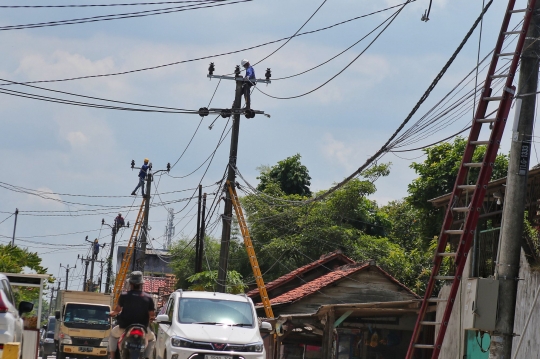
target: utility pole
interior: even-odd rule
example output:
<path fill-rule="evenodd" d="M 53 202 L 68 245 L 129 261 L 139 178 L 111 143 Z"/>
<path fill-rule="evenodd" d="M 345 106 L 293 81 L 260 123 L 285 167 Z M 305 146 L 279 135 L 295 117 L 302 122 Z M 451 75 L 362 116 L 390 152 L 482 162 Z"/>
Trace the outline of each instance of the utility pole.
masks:
<path fill-rule="evenodd" d="M 222 216 L 222 231 L 220 252 L 218 272 L 217 291 L 224 293 L 226 292 L 226 287 L 228 268 L 231 230 L 232 212 L 232 203 L 229 192 L 225 190 L 225 201 L 224 212 Z M 239 137 L 240 113 L 234 113 L 233 118 L 231 140 L 227 179 L 234 187 L 235 183 L 236 175 L 235 169 L 237 160 L 238 142 Z M 243 81 L 236 80 L 235 98 L 232 110 L 241 108 L 242 87 Z M 240 77 L 239 68 L 237 65 L 235 72 L 236 77 Z"/>
<path fill-rule="evenodd" d="M 199 184 L 198 189 L 198 207 L 197 218 L 196 231 L 195 258 L 195 273 L 199 273 L 198 269 L 199 267 L 198 263 L 199 257 L 199 250 L 201 238 L 200 234 L 201 218 L 202 193 L 202 186 L 203 185 Z"/>
<path fill-rule="evenodd" d="M 65 290 L 69 289 L 68 288 L 69 274 L 69 272 L 70 270 L 76 268 L 76 264 L 74 267 L 70 267 L 69 264 L 66 266 L 62 266 L 64 265 L 60 264 L 60 267 L 62 267 L 66 269 L 66 275 Z"/>
<path fill-rule="evenodd" d="M 202 213 L 200 231 L 200 240 L 198 250 L 198 256 L 196 260 L 197 265 L 196 269 L 196 273 L 198 273 L 202 272 L 203 262 L 204 241 L 205 235 L 205 223 L 206 201 L 207 195 L 205 192 L 203 196 Z"/>
<path fill-rule="evenodd" d="M 97 256 L 99 252 L 99 248 L 102 248 L 107 244 L 99 245 L 97 237 L 93 242 L 88 240 L 88 236 L 86 236 L 85 241 L 91 243 L 92 258 L 90 261 L 92 262 L 90 270 L 90 286 L 87 286 L 87 291 L 94 291 L 94 268 L 95 262 L 103 263 L 102 262 L 104 261 L 97 260 Z"/>
<path fill-rule="evenodd" d="M 536 95 L 526 95 L 520 98 L 519 94 L 536 93 L 538 81 L 540 44 L 537 40 L 540 36 L 539 21 L 540 0 L 536 3 L 528 30 L 521 59 L 520 73 L 517 91 L 516 110 L 513 129 L 504 205 L 498 258 L 495 276 L 499 281 L 499 300 L 497 314 L 497 322 L 495 330 L 492 334 L 489 359 L 511 358 L 517 291 L 524 216 L 530 155 L 535 113 L 535 105 Z"/>
<path fill-rule="evenodd" d="M 90 260 L 87 258 L 82 258 L 77 257 L 85 264 L 85 267 L 84 278 L 83 291 L 88 291 L 88 280 L 87 282 L 88 267 Z"/>
<path fill-rule="evenodd" d="M 133 266 L 133 270 L 138 270 L 144 273 L 146 248 L 148 237 L 148 229 L 150 202 L 151 184 L 153 180 L 153 174 L 149 171 L 151 171 L 151 164 L 147 175 L 146 190 L 146 198 L 145 207 L 144 211 L 143 224 L 141 228 L 140 245 L 140 253 L 137 255 L 136 251 L 134 251 Z"/>
<path fill-rule="evenodd" d="M 52 286 L 47 287 L 49 288 L 51 292 L 50 293 L 50 300 L 49 305 L 48 316 L 52 315 L 51 314 L 52 306 L 54 295 L 55 288 Z"/>
<path fill-rule="evenodd" d="M 241 108 L 242 88 L 245 82 L 267 83 L 266 84 L 270 83 L 271 72 L 269 68 L 266 70 L 265 79 L 246 79 L 241 76 L 240 66 L 236 65 L 234 73 L 235 77 L 213 75 L 215 68 L 214 63 L 211 63 L 208 69 L 209 73 L 206 77 L 233 80 L 236 82 L 235 98 L 233 104 L 232 109 L 215 109 L 199 108 L 199 115 L 205 116 L 211 113 L 217 112 L 223 117 L 228 117 L 233 116 L 233 120 L 227 180 L 234 186 L 236 177 L 236 171 L 235 173 L 237 158 L 239 133 L 240 119 L 240 115 L 243 114 L 248 118 L 253 118 L 257 114 L 265 114 L 261 111 Z M 229 193 L 224 186 L 225 198 L 224 214 L 222 216 L 222 232 L 218 273 L 217 288 L 218 292 L 226 292 L 226 288 L 228 265 L 230 243 L 232 212 L 232 204 Z"/>
<path fill-rule="evenodd" d="M 106 223 L 104 219 L 102 219 L 102 225 L 106 225 L 110 227 L 112 231 L 111 246 L 109 256 L 107 262 L 107 274 L 106 282 L 105 293 L 110 293 L 110 284 L 112 276 L 112 266 L 114 254 L 115 242 L 115 237 L 122 225 L 115 219 L 113 226 Z M 127 228 L 131 227 L 130 226 L 129 222 L 127 222 Z"/>
<path fill-rule="evenodd" d="M 15 240 L 16 229 L 17 223 L 17 221 L 19 211 L 17 207 L 15 213 L 14 226 L 13 235 L 12 239 L 11 246 L 14 246 Z"/>

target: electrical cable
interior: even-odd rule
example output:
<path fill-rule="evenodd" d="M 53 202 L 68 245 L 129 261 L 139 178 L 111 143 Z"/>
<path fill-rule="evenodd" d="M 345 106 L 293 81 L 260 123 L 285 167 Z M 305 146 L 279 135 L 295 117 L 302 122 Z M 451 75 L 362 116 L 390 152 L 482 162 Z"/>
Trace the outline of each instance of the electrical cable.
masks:
<path fill-rule="evenodd" d="M 211 55 L 185 60 L 159 65 L 120 72 L 94 75 L 90 75 L 59 79 L 30 81 L 24 82 L 19 82 L 19 84 L 45 83 L 52 82 L 61 82 L 104 77 L 124 75 L 139 72 L 151 70 L 197 61 L 239 53 L 265 46 L 284 41 L 292 37 L 286 37 L 280 39 L 267 42 L 249 47 L 218 54 Z M 404 4 L 402 3 L 363 15 L 355 17 L 321 28 L 297 34 L 296 37 L 315 33 L 327 30 L 360 19 L 396 8 Z M 12 84 L 0 84 L 0 86 L 9 86 Z"/>
<path fill-rule="evenodd" d="M 214 4 L 225 0 L 206 0 L 208 1 L 204 4 L 182 5 L 182 6 L 142 11 L 127 13 L 103 15 L 84 18 L 54 21 L 38 23 L 13 25 L 0 27 L 0 31 L 5 31 L 25 29 L 48 27 L 96 22 L 131 18 L 135 18 L 186 11 L 200 9 L 210 8 L 229 5 L 246 2 L 250 2 L 253 0 L 243 0 L 229 1 L 225 3 Z"/>
<path fill-rule="evenodd" d="M 350 62 L 342 69 L 336 74 L 322 84 L 311 90 L 306 92 L 299 95 L 284 97 L 274 96 L 266 93 L 258 88 L 257 90 L 267 96 L 276 99 L 280 99 L 285 100 L 290 99 L 294 99 L 305 96 L 314 92 L 318 90 L 326 85 L 337 77 L 353 64 L 356 60 L 368 50 L 371 46 L 386 30 L 393 22 L 401 12 L 407 4 L 408 4 L 413 0 L 409 0 L 394 14 L 390 18 L 392 19 L 384 27 L 366 47 Z"/>
<path fill-rule="evenodd" d="M 26 9 L 49 8 L 72 8 L 95 7 L 106 7 L 129 6 L 156 5 L 170 4 L 189 3 L 199 3 L 209 1 L 207 0 L 184 0 L 180 1 L 172 1 L 150 2 L 128 3 L 99 4 L 82 4 L 60 5 L 0 5 L 0 8 L 9 9 Z"/>
<path fill-rule="evenodd" d="M 3 223 L 14 215 L 14 213 L 11 214 L 6 218 L 0 222 L 1 225 Z"/>

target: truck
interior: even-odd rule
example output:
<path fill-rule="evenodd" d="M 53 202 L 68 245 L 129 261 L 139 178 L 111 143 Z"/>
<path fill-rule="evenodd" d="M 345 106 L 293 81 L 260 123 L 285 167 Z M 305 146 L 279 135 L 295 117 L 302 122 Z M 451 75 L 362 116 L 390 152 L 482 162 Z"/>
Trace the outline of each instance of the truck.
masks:
<path fill-rule="evenodd" d="M 107 357 L 108 349 L 108 341 L 111 328 L 111 320 L 109 315 L 111 310 L 112 300 L 111 294 L 64 290 L 59 291 L 56 308 L 55 315 L 57 322 L 55 329 L 54 338 L 57 359 L 74 358 L 80 358 Z"/>

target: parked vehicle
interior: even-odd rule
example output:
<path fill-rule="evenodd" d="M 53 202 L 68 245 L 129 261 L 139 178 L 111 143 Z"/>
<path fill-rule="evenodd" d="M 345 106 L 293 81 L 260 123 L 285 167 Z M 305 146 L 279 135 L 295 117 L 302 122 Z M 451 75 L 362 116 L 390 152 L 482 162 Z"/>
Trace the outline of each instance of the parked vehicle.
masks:
<path fill-rule="evenodd" d="M 155 355 L 156 359 L 186 359 L 190 358 L 221 359 L 264 359 L 266 356 L 254 306 L 250 298 L 244 295 L 236 295 L 220 293 L 177 290 L 172 293 L 166 306 L 165 313 L 157 316 L 158 328 Z M 261 327 L 270 331 L 271 325 L 263 321 Z"/>
<path fill-rule="evenodd" d="M 10 284 L 6 276 L 0 273 L 0 359 L 3 357 L 3 348 L 5 343 L 14 342 L 22 343 L 23 337 L 23 321 L 21 317 L 22 313 L 30 312 L 33 308 L 33 304 L 29 302 L 21 301 L 17 310 L 15 303 L 15 298 Z"/>
<path fill-rule="evenodd" d="M 53 316 L 49 316 L 47 322 L 48 323 L 43 326 L 43 330 L 41 334 L 40 343 L 39 355 L 42 359 L 46 359 L 49 355 L 53 355 L 55 352 L 54 334 L 55 332 L 56 318 Z"/>
<path fill-rule="evenodd" d="M 145 338 L 147 328 L 143 325 L 138 324 L 134 324 L 125 329 L 125 330 L 118 342 L 118 347 L 116 351 L 116 357 L 120 359 L 144 359 L 143 355 L 148 344 Z"/>
<path fill-rule="evenodd" d="M 56 320 L 55 332 L 54 336 L 56 356 L 57 359 L 76 358 L 106 357 L 108 352 L 107 348 L 111 325 L 109 314 L 111 310 L 111 298 L 110 294 L 106 294 L 91 292 L 70 291 L 69 290 L 59 291 L 55 316 Z"/>

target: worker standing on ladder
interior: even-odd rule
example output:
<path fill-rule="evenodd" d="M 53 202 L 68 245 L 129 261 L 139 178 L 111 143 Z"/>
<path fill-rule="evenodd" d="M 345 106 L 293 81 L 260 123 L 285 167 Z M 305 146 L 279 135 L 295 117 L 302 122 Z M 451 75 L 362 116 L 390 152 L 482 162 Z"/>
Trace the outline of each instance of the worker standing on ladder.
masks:
<path fill-rule="evenodd" d="M 244 96 L 245 102 L 245 106 L 246 110 L 250 110 L 250 96 L 251 88 L 255 83 L 256 78 L 254 70 L 247 59 L 243 59 L 240 64 L 245 68 L 246 72 L 246 74 L 244 78 L 246 80 L 242 86 L 242 93 Z"/>
<path fill-rule="evenodd" d="M 138 176 L 139 178 L 139 182 L 137 186 L 130 195 L 136 195 L 136 192 L 139 187 L 141 188 L 142 196 L 146 197 L 144 190 L 144 183 L 147 173 L 147 171 L 149 167 L 149 160 L 150 159 L 146 158 L 144 160 L 144 164 L 141 166 L 140 171 Z"/>

